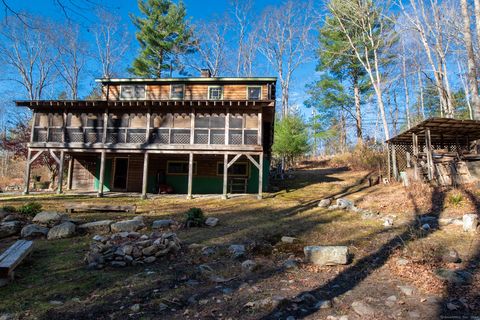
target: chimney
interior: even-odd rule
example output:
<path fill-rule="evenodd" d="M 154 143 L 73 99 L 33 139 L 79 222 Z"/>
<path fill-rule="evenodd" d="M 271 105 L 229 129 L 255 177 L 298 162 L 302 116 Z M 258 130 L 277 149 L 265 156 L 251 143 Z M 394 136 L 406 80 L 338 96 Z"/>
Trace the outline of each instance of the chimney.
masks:
<path fill-rule="evenodd" d="M 211 73 L 210 69 L 206 68 L 205 69 L 201 69 L 201 77 L 204 78 L 209 78 L 211 77 Z"/>

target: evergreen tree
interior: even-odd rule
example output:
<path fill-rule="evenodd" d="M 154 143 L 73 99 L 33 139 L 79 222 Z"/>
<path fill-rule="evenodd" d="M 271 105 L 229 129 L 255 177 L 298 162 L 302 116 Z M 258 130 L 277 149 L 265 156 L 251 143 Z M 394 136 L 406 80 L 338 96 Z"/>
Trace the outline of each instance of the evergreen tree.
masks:
<path fill-rule="evenodd" d="M 187 54 L 193 51 L 193 33 L 186 20 L 186 8 L 182 2 L 176 4 L 169 0 L 139 0 L 138 5 L 143 17 L 136 17 L 132 15 L 131 18 L 137 29 L 136 37 L 140 44 L 142 50 L 134 61 L 130 72 L 138 76 L 161 78 L 164 71 L 168 71 L 170 76 L 172 76 L 173 71 L 183 71 L 178 57 L 183 54 Z"/>
<path fill-rule="evenodd" d="M 275 135 L 274 144 L 272 148 L 273 153 L 280 158 L 285 159 L 287 163 L 292 164 L 294 159 L 310 151 L 310 147 L 307 126 L 301 117 L 295 114 L 291 114 L 284 117 L 275 124 Z"/>

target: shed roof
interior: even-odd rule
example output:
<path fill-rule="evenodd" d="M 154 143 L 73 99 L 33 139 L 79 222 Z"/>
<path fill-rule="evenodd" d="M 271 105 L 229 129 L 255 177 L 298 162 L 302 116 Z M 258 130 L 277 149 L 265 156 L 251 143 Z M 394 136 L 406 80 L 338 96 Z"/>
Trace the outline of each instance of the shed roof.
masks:
<path fill-rule="evenodd" d="M 387 143 L 398 144 L 412 144 L 412 134 L 416 134 L 421 142 L 425 140 L 425 131 L 429 128 L 431 137 L 432 144 L 452 144 L 464 141 L 471 141 L 480 139 L 480 121 L 476 120 L 465 120 L 435 117 L 427 119 L 413 127 L 388 140 Z"/>

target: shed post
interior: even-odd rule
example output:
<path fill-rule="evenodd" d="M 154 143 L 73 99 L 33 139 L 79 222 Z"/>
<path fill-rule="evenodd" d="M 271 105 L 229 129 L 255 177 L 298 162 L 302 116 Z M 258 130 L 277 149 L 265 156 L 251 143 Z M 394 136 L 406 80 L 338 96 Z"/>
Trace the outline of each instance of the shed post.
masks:
<path fill-rule="evenodd" d="M 27 159 L 26 163 L 25 180 L 25 185 L 23 194 L 26 195 L 30 194 L 29 193 L 30 180 L 31 170 L 31 151 L 29 147 L 28 150 Z"/>
<path fill-rule="evenodd" d="M 142 181 L 142 193 L 141 197 L 142 199 L 146 199 L 147 197 L 147 192 L 148 174 L 148 169 L 149 157 L 149 153 L 145 151 L 144 156 L 143 172 Z"/>
<path fill-rule="evenodd" d="M 418 144 L 418 136 L 414 133 L 412 133 L 412 137 L 413 153 L 413 160 L 414 174 L 414 178 L 415 180 L 419 180 L 418 163 L 418 151 L 419 153 Z"/>
<path fill-rule="evenodd" d="M 259 173 L 258 188 L 258 199 L 262 199 L 263 195 L 262 196 L 263 188 L 263 152 L 259 154 L 259 165 L 258 169 Z"/>
<path fill-rule="evenodd" d="M 391 161 L 390 148 L 390 144 L 391 143 L 387 142 L 387 174 L 389 181 L 391 178 Z"/>
<path fill-rule="evenodd" d="M 396 159 L 396 151 L 395 144 L 392 144 L 392 162 L 393 172 L 393 176 L 395 180 L 398 180 L 397 160 Z"/>
<path fill-rule="evenodd" d="M 63 190 L 63 182 L 64 156 L 64 151 L 61 151 L 60 154 L 59 164 L 58 175 L 58 179 L 57 194 L 61 194 Z"/>
<path fill-rule="evenodd" d="M 227 176 L 228 170 L 228 154 L 224 154 L 224 160 L 223 179 L 223 190 L 222 199 L 227 199 L 227 192 L 228 174 Z"/>
<path fill-rule="evenodd" d="M 72 189 L 73 171 L 74 160 L 72 155 L 71 154 L 68 163 L 67 181 L 67 190 L 71 190 Z"/>
<path fill-rule="evenodd" d="M 425 138 L 426 150 L 427 158 L 428 174 L 428 178 L 430 182 L 433 179 L 434 175 L 434 168 L 432 151 L 431 138 L 430 129 L 427 128 L 425 131 Z"/>
<path fill-rule="evenodd" d="M 192 192 L 193 174 L 193 152 L 190 152 L 189 155 L 189 159 L 188 178 L 188 186 L 187 199 L 192 199 Z"/>
<path fill-rule="evenodd" d="M 99 183 L 97 197 L 103 197 L 104 180 L 105 168 L 105 163 L 106 153 L 105 151 L 101 151 L 100 174 L 99 172 L 99 176 L 100 175 L 99 179 Z"/>

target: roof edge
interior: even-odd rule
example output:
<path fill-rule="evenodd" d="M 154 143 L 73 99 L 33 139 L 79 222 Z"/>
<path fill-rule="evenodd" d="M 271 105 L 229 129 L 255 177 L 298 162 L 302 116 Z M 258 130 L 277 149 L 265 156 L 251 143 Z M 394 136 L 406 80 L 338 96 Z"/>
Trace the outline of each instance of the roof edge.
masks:
<path fill-rule="evenodd" d="M 255 82 L 268 82 L 277 81 L 277 77 L 177 77 L 175 78 L 99 78 L 95 79 L 95 82 L 103 83 L 122 82 L 153 82 L 151 83 L 160 82 L 158 83 L 165 82 L 217 82 L 246 82 L 250 81 Z"/>

